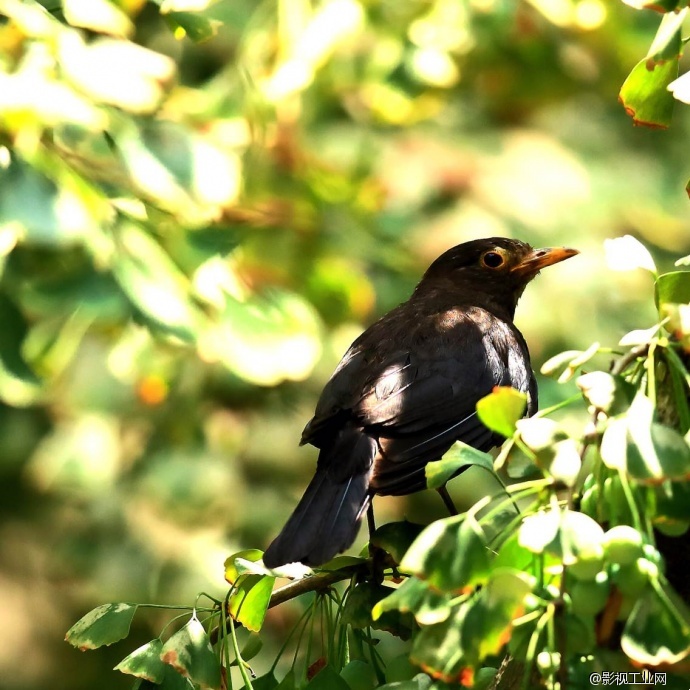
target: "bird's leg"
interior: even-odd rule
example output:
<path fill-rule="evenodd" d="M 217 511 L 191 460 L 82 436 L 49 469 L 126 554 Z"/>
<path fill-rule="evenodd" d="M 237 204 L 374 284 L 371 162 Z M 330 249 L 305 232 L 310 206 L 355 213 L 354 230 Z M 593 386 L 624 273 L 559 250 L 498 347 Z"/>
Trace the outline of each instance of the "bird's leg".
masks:
<path fill-rule="evenodd" d="M 376 530 L 375 519 L 373 509 L 373 501 L 370 500 L 369 504 L 367 508 L 367 523 L 369 532 L 370 539 Z"/>
<path fill-rule="evenodd" d="M 374 545 L 370 542 L 376 530 L 373 506 L 373 502 L 370 498 L 370 502 L 367 508 L 367 522 L 369 533 L 369 545 L 368 547 L 370 559 L 370 578 L 373 582 L 380 583 L 383 581 L 384 577 L 385 562 L 388 556 L 386 551 Z"/>
<path fill-rule="evenodd" d="M 451 516 L 458 515 L 458 512 L 448 491 L 445 484 L 437 489 L 438 492 Z"/>

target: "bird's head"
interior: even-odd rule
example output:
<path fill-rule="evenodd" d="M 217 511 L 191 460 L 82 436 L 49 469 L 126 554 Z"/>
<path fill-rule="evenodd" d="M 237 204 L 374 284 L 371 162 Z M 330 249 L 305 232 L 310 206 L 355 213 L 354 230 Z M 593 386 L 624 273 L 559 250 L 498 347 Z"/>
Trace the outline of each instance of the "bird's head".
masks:
<path fill-rule="evenodd" d="M 424 275 L 415 291 L 415 295 L 442 294 L 461 303 L 484 307 L 502 316 L 507 315 L 512 319 L 517 302 L 528 283 L 544 268 L 578 254 L 578 250 L 562 247 L 555 247 L 535 249 L 525 242 L 507 238 L 494 237 L 466 242 L 451 248 L 434 261 Z"/>

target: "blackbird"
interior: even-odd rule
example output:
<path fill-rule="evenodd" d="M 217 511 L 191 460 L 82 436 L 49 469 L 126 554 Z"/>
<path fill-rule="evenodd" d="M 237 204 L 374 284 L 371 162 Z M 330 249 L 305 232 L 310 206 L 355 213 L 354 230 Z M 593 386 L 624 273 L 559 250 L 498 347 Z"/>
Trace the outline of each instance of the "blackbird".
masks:
<path fill-rule="evenodd" d="M 264 553 L 264 564 L 270 568 L 297 561 L 313 566 L 324 563 L 353 544 L 361 520 L 374 495 L 402 495 L 426 489 L 425 465 L 441 458 L 457 439 L 485 451 L 503 440 L 483 425 L 476 414 L 476 403 L 496 386 L 510 386 L 528 395 L 527 416 L 537 411 L 537 388 L 525 339 L 512 323 L 517 303 L 528 282 L 543 268 L 579 253 L 567 248 L 534 249 L 524 242 L 505 238 L 490 238 L 467 242 L 449 249 L 432 263 L 408 300 L 382 317 L 353 342 L 323 390 L 314 415 L 303 431 L 301 444 L 308 443 L 320 449 L 315 475 L 284 528 Z"/>

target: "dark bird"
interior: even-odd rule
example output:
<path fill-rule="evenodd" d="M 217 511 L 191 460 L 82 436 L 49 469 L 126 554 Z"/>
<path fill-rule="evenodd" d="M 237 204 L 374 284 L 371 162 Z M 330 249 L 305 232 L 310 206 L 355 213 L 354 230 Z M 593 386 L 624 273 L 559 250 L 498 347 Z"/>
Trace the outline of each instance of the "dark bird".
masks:
<path fill-rule="evenodd" d="M 432 263 L 408 300 L 382 317 L 354 341 L 324 388 L 311 421 L 305 427 L 300 444 L 308 443 L 320 449 L 315 475 L 285 526 L 264 554 L 264 564 L 270 568 L 297 561 L 316 567 L 351 546 L 373 495 L 402 495 L 426 489 L 425 464 L 440 459 L 457 439 L 485 451 L 503 441 L 479 421 L 475 404 L 497 386 L 510 386 L 528 395 L 527 416 L 537 411 L 537 388 L 525 339 L 512 323 L 517 303 L 526 286 L 543 268 L 579 253 L 567 248 L 534 249 L 524 242 L 500 237 L 465 242 L 448 250 Z"/>

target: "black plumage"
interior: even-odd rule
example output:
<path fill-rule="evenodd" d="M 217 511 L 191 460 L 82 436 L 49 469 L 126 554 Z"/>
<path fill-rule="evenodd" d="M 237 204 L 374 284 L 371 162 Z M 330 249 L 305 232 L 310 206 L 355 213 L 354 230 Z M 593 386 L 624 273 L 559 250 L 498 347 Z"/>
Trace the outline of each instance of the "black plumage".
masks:
<path fill-rule="evenodd" d="M 316 473 L 285 527 L 265 552 L 264 562 L 269 568 L 296 561 L 319 566 L 351 545 L 373 495 L 402 495 L 425 489 L 425 464 L 440 458 L 457 439 L 481 450 L 488 450 L 501 440 L 478 420 L 476 403 L 496 386 L 512 386 L 528 395 L 528 416 L 537 410 L 537 389 L 525 340 L 513 323 L 515 308 L 524 288 L 540 269 L 578 253 L 566 248 L 532 249 L 527 243 L 505 238 L 491 238 L 464 243 L 445 252 L 430 266 L 408 300 L 378 320 L 353 342 L 321 394 L 314 416 L 304 429 L 301 444 L 309 443 L 320 449 Z"/>

